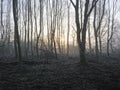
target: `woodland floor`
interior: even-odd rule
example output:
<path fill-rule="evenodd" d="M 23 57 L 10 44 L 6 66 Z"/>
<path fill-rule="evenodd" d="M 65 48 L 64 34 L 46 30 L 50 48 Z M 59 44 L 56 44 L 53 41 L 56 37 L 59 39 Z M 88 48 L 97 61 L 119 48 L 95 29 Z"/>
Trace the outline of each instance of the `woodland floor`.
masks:
<path fill-rule="evenodd" d="M 78 58 L 77 57 L 71 58 L 73 57 L 66 58 L 68 57 L 60 57 L 59 59 L 49 58 L 48 61 L 44 58 L 38 59 L 40 58 L 33 57 L 35 58 L 24 59 L 24 61 L 22 64 L 22 66 L 19 66 L 18 62 L 13 58 L 1 58 L 0 61 L 0 90 L 120 90 L 120 60 L 119 60 L 116 58 L 103 57 L 98 60 L 97 61 L 94 57 L 90 57 L 86 60 L 89 62 L 85 65 L 81 65 Z"/>

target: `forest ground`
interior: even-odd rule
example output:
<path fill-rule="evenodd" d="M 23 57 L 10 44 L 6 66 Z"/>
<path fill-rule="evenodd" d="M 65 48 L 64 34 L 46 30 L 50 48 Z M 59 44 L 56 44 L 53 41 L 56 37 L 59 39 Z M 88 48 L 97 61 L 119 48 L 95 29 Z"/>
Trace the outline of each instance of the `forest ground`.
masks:
<path fill-rule="evenodd" d="M 87 58 L 87 62 L 89 62 L 85 65 L 80 64 L 79 58 L 75 57 L 69 57 L 59 56 L 59 58 L 58 59 L 52 58 L 44 58 L 30 57 L 27 59 L 24 58 L 24 60 L 21 66 L 19 64 L 16 59 L 11 57 L 7 58 L 0 58 L 0 90 L 120 90 L 120 61 L 118 58 L 110 57 L 102 57 L 98 60 L 96 60 L 94 56 L 90 57 L 89 55 Z"/>

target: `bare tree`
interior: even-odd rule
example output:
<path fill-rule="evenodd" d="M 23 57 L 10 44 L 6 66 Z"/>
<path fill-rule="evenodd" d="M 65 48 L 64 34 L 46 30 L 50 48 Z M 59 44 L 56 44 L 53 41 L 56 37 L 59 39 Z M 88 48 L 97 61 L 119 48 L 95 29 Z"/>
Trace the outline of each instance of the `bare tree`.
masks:
<path fill-rule="evenodd" d="M 48 49 L 50 45 L 50 32 L 49 28 L 50 30 L 49 25 L 50 27 L 49 22 L 49 8 L 50 0 L 46 0 L 46 15 L 47 19 L 46 17 L 47 21 L 47 35 L 48 39 L 47 37 Z"/>
<path fill-rule="evenodd" d="M 2 30 L 1 35 L 1 39 L 3 39 L 4 31 L 3 18 L 3 0 L 1 0 L 1 26 Z"/>
<path fill-rule="evenodd" d="M 89 16 L 88 25 L 88 36 L 89 46 L 90 54 L 92 50 L 90 49 L 92 49 L 91 42 L 91 35 L 90 22 L 90 18 Z"/>
<path fill-rule="evenodd" d="M 0 53 L 4 55 L 4 47 L 5 43 L 4 36 L 4 31 L 3 18 L 3 0 L 1 0 L 1 18 L 0 16 L 1 20 L 1 32 L 0 30 L 1 34 L 1 37 L 0 42 L 1 40 L 0 47 L 2 47 L 2 53 Z"/>
<path fill-rule="evenodd" d="M 18 0 L 13 0 L 13 10 L 14 24 L 14 40 L 15 50 L 15 54 L 16 56 L 19 60 L 20 62 L 22 58 L 21 50 L 20 41 L 18 29 Z"/>
<path fill-rule="evenodd" d="M 103 18 L 105 10 L 105 4 L 106 0 L 104 0 L 103 3 L 102 7 L 104 7 L 102 9 L 102 13 L 99 9 L 98 12 L 99 10 L 99 17 L 98 15 L 99 20 L 95 19 L 97 18 L 97 6 L 95 6 L 94 13 L 94 18 L 93 25 L 94 29 L 95 43 L 95 47 L 96 57 L 98 58 L 99 57 L 99 53 L 98 42 L 98 38 L 101 27 L 101 25 Z M 101 7 L 99 7 L 100 8 L 101 10 Z M 101 0 L 100 3 L 101 4 Z M 100 6 L 101 6 L 102 5 L 100 5 Z M 101 12 L 101 13 L 100 14 L 100 12 Z M 98 24 L 97 25 L 97 23 L 98 23 Z"/>
<path fill-rule="evenodd" d="M 56 24 L 57 32 L 57 39 L 56 43 L 57 41 L 58 50 L 60 54 L 63 53 L 63 49 L 62 46 L 63 48 L 62 39 L 63 38 L 62 35 L 63 27 L 62 29 L 63 25 L 62 27 L 63 23 L 63 12 L 64 14 L 63 7 L 63 1 L 61 0 L 60 1 L 58 0 L 59 5 L 58 3 L 57 6 L 57 17 L 55 18 L 57 18 L 56 22 L 57 26 Z"/>
<path fill-rule="evenodd" d="M 56 46 L 55 37 L 56 25 L 57 11 L 57 7 L 56 9 L 58 2 L 57 4 L 57 0 L 53 1 L 52 0 L 52 5 L 51 18 L 51 51 L 53 52 L 54 51 L 56 55 L 56 59 L 57 57 L 57 53 Z"/>
<path fill-rule="evenodd" d="M 112 13 L 110 9 L 110 2 L 108 1 L 108 7 L 109 7 L 109 10 L 108 10 L 108 35 L 107 35 L 107 54 L 108 56 L 110 55 L 110 51 L 109 50 L 110 50 L 110 42 L 112 41 L 113 35 L 114 34 L 114 30 L 115 30 L 115 12 L 116 12 L 116 8 L 115 6 L 117 2 L 117 0 L 113 1 L 113 5 L 112 5 Z M 110 21 L 111 21 L 111 26 L 110 26 Z M 112 21 L 111 20 L 112 20 Z M 112 49 L 112 48 L 111 48 Z"/>
<path fill-rule="evenodd" d="M 68 25 L 67 38 L 67 55 L 69 55 L 69 39 L 70 27 L 70 5 L 68 1 L 67 3 L 68 15 Z"/>
<path fill-rule="evenodd" d="M 86 46 L 85 48 L 86 44 L 86 33 L 87 29 L 86 26 L 87 28 L 88 19 L 92 11 L 96 5 L 96 2 L 97 4 L 98 0 L 92 0 L 92 6 L 91 7 L 89 5 L 90 3 L 90 1 L 88 0 L 85 1 L 85 3 L 84 18 L 82 28 L 80 28 L 79 13 L 79 0 L 76 0 L 76 4 L 73 4 L 75 3 L 71 0 L 70 0 L 75 10 L 75 18 L 77 30 L 77 41 L 79 49 L 80 56 L 81 62 L 84 62 L 82 63 L 86 62 L 86 58 L 85 54 Z M 80 36 L 80 32 L 81 34 L 83 36 Z M 89 9 L 89 8 L 89 7 L 91 8 Z"/>
<path fill-rule="evenodd" d="M 33 55 L 33 20 L 32 16 L 33 18 L 33 13 L 31 4 L 31 0 L 30 2 L 30 8 L 29 6 L 30 10 L 30 18 L 31 28 L 30 26 L 31 30 L 31 55 Z"/>
<path fill-rule="evenodd" d="M 30 2 L 32 1 L 28 0 L 27 3 L 27 17 L 28 15 L 27 20 L 28 20 L 27 25 L 27 50 L 26 48 L 27 52 L 27 56 L 29 53 L 29 45 L 30 41 L 29 38 L 30 34 L 29 36 L 30 27 L 29 22 L 30 24 Z"/>
<path fill-rule="evenodd" d="M 24 43 L 24 50 L 23 50 L 26 57 L 28 53 L 27 50 L 27 11 L 26 13 L 27 9 L 27 3 L 24 1 L 22 1 L 22 10 L 23 24 L 23 28 L 24 32 L 22 32 L 24 36 L 23 35 L 24 39 L 23 37 L 24 41 L 23 39 Z"/>

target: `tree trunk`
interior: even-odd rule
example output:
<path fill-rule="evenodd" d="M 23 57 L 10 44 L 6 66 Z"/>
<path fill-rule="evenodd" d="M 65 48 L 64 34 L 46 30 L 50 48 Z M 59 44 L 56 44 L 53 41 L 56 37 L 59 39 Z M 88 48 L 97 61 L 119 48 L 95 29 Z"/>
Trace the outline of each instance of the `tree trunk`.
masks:
<path fill-rule="evenodd" d="M 89 45 L 90 55 L 92 51 L 91 48 L 92 50 L 91 45 L 91 37 L 90 33 L 91 35 L 90 28 L 90 19 L 89 17 L 88 26 L 88 37 Z"/>
<path fill-rule="evenodd" d="M 70 5 L 68 5 L 68 26 L 67 39 L 67 56 L 69 56 L 69 38 L 70 26 Z M 68 3 L 68 2 L 67 1 L 67 3 Z"/>
<path fill-rule="evenodd" d="M 17 0 L 13 0 L 13 11 L 14 23 L 15 25 L 14 26 L 14 30 L 15 38 L 14 36 L 15 49 L 16 56 L 19 60 L 21 62 L 22 57 L 21 50 L 20 41 L 18 29 L 18 4 L 17 6 L 18 2 Z"/>
<path fill-rule="evenodd" d="M 95 52 L 97 60 L 98 58 L 98 38 L 96 37 L 98 37 L 97 33 L 96 22 L 97 21 L 96 18 L 96 9 L 97 9 L 95 5 L 94 14 L 94 19 L 93 24 L 94 30 L 95 42 Z"/>

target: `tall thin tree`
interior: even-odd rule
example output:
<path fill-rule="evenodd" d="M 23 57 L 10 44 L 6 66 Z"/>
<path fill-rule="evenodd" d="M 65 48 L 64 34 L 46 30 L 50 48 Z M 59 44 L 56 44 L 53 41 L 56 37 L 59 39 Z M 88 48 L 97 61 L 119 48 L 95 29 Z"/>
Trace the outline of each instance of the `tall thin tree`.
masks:
<path fill-rule="evenodd" d="M 15 50 L 15 54 L 16 56 L 19 60 L 20 62 L 22 58 L 21 48 L 20 43 L 19 33 L 18 28 L 18 0 L 13 0 L 13 10 L 14 24 L 14 40 Z"/>

